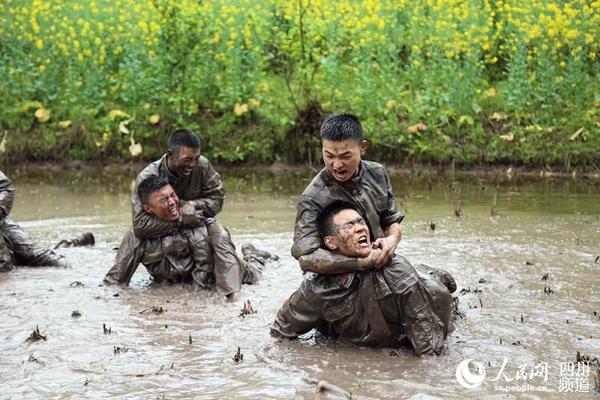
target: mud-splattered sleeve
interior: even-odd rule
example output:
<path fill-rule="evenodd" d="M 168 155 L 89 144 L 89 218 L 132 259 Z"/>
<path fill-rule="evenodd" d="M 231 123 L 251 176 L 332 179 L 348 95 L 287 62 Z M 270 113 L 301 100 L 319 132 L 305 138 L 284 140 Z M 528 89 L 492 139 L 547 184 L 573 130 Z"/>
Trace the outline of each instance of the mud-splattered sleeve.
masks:
<path fill-rule="evenodd" d="M 384 179 L 387 190 L 387 195 L 379 213 L 381 226 L 384 230 L 389 226 L 394 223 L 398 223 L 402 222 L 405 216 L 402 212 L 398 211 L 395 200 L 394 195 L 389 176 L 386 171 L 384 173 Z"/>
<path fill-rule="evenodd" d="M 202 168 L 203 175 L 202 184 L 202 197 L 199 199 L 188 199 L 190 203 L 192 203 L 196 209 L 201 211 L 203 216 L 208 218 L 216 216 L 222 209 L 225 195 L 224 188 L 220 174 L 215 170 L 207 159 L 203 159 Z"/>
<path fill-rule="evenodd" d="M 302 195 L 297 206 L 297 212 L 294 235 L 294 241 L 291 252 L 293 257 L 297 259 L 302 256 L 313 252 L 321 247 L 321 239 L 318 229 L 317 218 L 322 208 L 313 198 L 307 195 Z"/>

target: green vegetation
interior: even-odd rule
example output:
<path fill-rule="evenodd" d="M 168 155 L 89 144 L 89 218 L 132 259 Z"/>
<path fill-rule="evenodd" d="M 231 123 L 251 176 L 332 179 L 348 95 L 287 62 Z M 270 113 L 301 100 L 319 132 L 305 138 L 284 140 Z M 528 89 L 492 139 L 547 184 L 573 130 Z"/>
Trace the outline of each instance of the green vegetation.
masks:
<path fill-rule="evenodd" d="M 492 0 L 357 1 L 296 0 L 292 1 L 94 0 L 70 3 L 65 0 L 7 0 L 0 5 L 0 134 L 0 152 L 5 161 L 42 160 L 52 161 L 153 159 L 163 152 L 166 135 L 176 127 L 192 127 L 204 139 L 206 156 L 225 162 L 311 162 L 319 158 L 318 129 L 324 114 L 350 111 L 361 118 L 371 145 L 370 158 L 391 162 L 473 166 L 501 163 L 589 170 L 600 169 L 600 1 Z"/>

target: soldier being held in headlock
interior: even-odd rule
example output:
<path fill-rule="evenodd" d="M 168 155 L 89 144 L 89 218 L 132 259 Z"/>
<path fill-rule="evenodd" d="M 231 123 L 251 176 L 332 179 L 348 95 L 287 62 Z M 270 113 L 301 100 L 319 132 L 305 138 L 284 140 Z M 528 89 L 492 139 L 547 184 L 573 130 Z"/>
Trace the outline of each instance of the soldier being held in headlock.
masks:
<path fill-rule="evenodd" d="M 144 239 L 136 250 L 142 253 L 135 257 L 135 262 L 126 265 L 118 263 L 109 270 L 104 279 L 106 283 L 128 284 L 141 261 L 155 282 L 188 283 L 205 288 L 214 287 L 216 275 L 213 257 L 207 237 L 207 229 L 204 224 L 195 228 L 180 228 L 178 231 L 162 237 Z M 165 222 L 177 222 L 181 217 L 181 213 L 185 206 L 179 199 L 172 186 L 162 177 L 151 175 L 139 182 L 137 193 L 144 212 L 153 217 Z M 255 251 L 251 248 L 243 247 L 244 259 L 240 273 L 240 281 L 250 284 L 255 283 L 260 277 L 262 268 L 270 255 L 265 252 Z"/>
<path fill-rule="evenodd" d="M 363 138 L 362 127 L 357 117 L 349 114 L 340 114 L 327 117 L 321 127 L 322 154 L 325 166 L 305 189 L 298 202 L 292 254 L 298 260 L 303 271 L 321 274 L 332 274 L 337 282 L 345 287 L 351 287 L 355 280 L 361 280 L 360 271 L 376 270 L 389 264 L 401 238 L 400 223 L 405 216 L 397 210 L 389 177 L 384 167 L 380 164 L 362 159 L 367 149 L 367 143 Z M 366 221 L 374 248 L 367 257 L 352 257 L 333 252 L 324 246 L 318 228 L 317 218 L 324 208 L 336 201 L 343 201 L 352 205 Z M 430 268 L 429 273 L 437 276 L 451 292 L 456 291 L 456 282 L 446 271 Z M 384 279 L 382 274 L 374 274 L 370 277 L 374 280 Z M 373 297 L 369 304 L 376 304 L 377 299 Z"/>
<path fill-rule="evenodd" d="M 354 279 L 348 281 L 335 274 L 315 274 L 307 277 L 280 309 L 271 328 L 272 335 L 290 338 L 295 338 L 315 328 L 326 336 L 344 339 L 358 345 L 396 347 L 406 340 L 411 344 L 416 355 L 441 353 L 450 322 L 451 294 L 443 284 L 429 274 L 427 268 L 419 274 L 404 257 L 395 254 L 389 263 L 378 269 L 367 269 L 356 273 Z M 332 254 L 362 259 L 367 259 L 374 250 L 369 229 L 365 220 L 350 203 L 336 201 L 325 208 L 319 215 L 318 224 L 323 243 Z"/>
<path fill-rule="evenodd" d="M 247 268 L 244 261 L 238 257 L 230 235 L 226 228 L 216 221 L 215 217 L 222 209 L 224 198 L 224 189 L 220 176 L 205 157 L 201 156 L 201 142 L 194 132 L 184 129 L 178 129 L 170 135 L 167 142 L 168 150 L 160 159 L 148 165 L 136 178 L 136 187 L 146 178 L 153 176 L 165 178 L 182 203 L 177 220 L 164 220 L 146 211 L 136 189 L 133 195 L 133 229 L 125 235 L 122 241 L 113 266 L 107 277 L 110 282 L 109 275 L 121 276 L 119 271 L 129 271 L 141 262 L 149 241 L 160 239 L 179 233 L 181 229 L 189 229 L 199 228 L 205 231 L 209 250 L 212 258 L 210 273 L 198 274 L 197 279 L 204 280 L 195 282 L 202 286 L 211 285 L 210 279 L 214 279 L 214 286 L 219 293 L 233 300 L 240 291 L 244 272 Z M 250 245 L 242 249 L 243 253 L 263 254 Z"/>
<path fill-rule="evenodd" d="M 367 143 L 363 138 L 362 127 L 357 117 L 349 114 L 340 114 L 327 117 L 321 127 L 322 152 L 325 166 L 305 189 L 298 202 L 293 244 L 291 253 L 298 260 L 303 271 L 316 273 L 337 274 L 345 281 L 352 281 L 354 272 L 371 269 L 377 269 L 388 264 L 401 239 L 400 223 L 405 217 L 397 210 L 389 176 L 381 164 L 361 159 L 367 149 Z M 357 209 L 367 222 L 376 249 L 366 258 L 347 257 L 324 248 L 318 230 L 317 218 L 326 206 L 338 200 L 347 202 Z M 449 273 L 439 268 L 431 270 L 440 278 L 452 293 L 456 290 L 456 283 Z"/>
<path fill-rule="evenodd" d="M 39 247 L 31 240 L 22 228 L 11 220 L 8 216 L 12 208 L 14 199 L 14 187 L 9 179 L 4 173 L 0 171 L 0 272 L 10 271 L 14 269 L 16 265 L 37 266 L 52 266 L 67 267 L 70 265 L 63 256 L 58 255 L 51 250 Z"/>

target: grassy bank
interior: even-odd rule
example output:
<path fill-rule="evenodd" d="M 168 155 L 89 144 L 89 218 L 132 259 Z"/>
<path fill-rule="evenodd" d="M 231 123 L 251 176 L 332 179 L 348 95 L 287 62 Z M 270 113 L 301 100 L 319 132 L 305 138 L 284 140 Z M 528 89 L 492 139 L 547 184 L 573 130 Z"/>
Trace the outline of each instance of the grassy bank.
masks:
<path fill-rule="evenodd" d="M 204 151 L 211 159 L 226 163 L 314 162 L 318 157 L 318 127 L 325 114 L 347 110 L 360 116 L 371 144 L 370 157 L 397 164 L 473 166 L 501 164 L 565 170 L 597 170 L 600 166 L 600 1 L 483 0 L 389 1 L 247 1 L 100 0 L 72 3 L 61 0 L 6 0 L 0 7 L 0 126 L 3 134 L 0 150 L 5 161 L 79 161 L 151 160 L 163 152 L 166 134 L 177 126 L 194 128 L 204 140 Z"/>

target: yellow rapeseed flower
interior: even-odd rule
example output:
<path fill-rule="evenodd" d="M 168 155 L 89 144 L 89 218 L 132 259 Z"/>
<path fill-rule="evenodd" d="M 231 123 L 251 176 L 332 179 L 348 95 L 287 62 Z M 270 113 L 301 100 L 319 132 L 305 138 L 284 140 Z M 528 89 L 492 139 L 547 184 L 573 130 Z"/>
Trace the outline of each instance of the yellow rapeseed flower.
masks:
<path fill-rule="evenodd" d="M 63 120 L 58 123 L 59 128 L 64 129 L 65 129 L 71 126 L 72 124 L 73 123 L 69 120 Z"/>
<path fill-rule="evenodd" d="M 243 103 L 245 104 L 236 103 L 234 107 L 234 114 L 237 116 L 241 116 L 246 113 L 248 112 L 248 104 Z"/>
<path fill-rule="evenodd" d="M 50 118 L 50 110 L 47 109 L 43 107 L 41 107 L 36 110 L 34 114 L 36 118 L 39 123 L 43 123 L 47 122 Z"/>
<path fill-rule="evenodd" d="M 568 29 L 565 34 L 565 37 L 570 40 L 576 39 L 578 35 L 578 31 L 575 29 Z"/>

